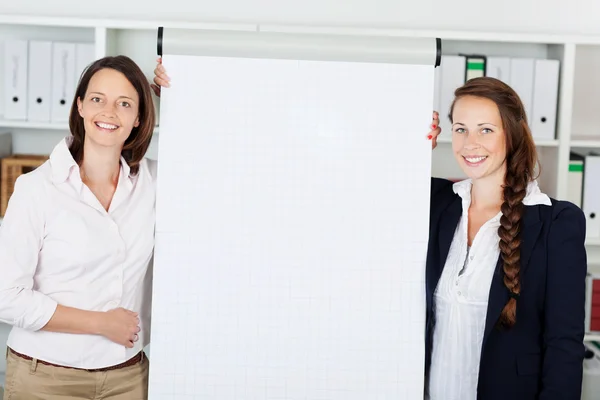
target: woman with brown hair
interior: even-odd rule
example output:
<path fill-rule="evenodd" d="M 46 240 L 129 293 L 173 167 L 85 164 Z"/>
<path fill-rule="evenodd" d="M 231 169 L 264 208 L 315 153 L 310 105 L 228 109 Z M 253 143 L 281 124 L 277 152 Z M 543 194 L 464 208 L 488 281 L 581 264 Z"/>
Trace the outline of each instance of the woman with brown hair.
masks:
<path fill-rule="evenodd" d="M 0 232 L 0 320 L 13 326 L 8 341 L 5 399 L 145 399 L 147 395 L 148 363 L 142 351 L 149 340 L 149 321 L 151 302 L 151 263 L 154 245 L 155 163 L 144 158 L 156 123 L 150 85 L 139 67 L 130 58 L 119 56 L 103 58 L 91 64 L 81 77 L 71 109 L 69 136 L 56 145 L 47 162 L 32 172 L 22 175 L 17 179 Z"/>
<path fill-rule="evenodd" d="M 553 200 L 540 191 L 535 178 L 537 159 L 535 144 L 528 126 L 524 107 L 515 91 L 499 80 L 486 77 L 472 79 L 456 90 L 449 116 L 452 123 L 452 150 L 458 163 L 468 178 L 456 183 L 440 179 L 433 179 L 429 244 L 426 276 L 427 320 L 426 353 L 427 393 L 430 400 L 487 400 L 580 399 L 582 380 L 586 262 L 585 236 L 586 232 L 585 217 L 581 210 L 569 202 Z M 432 139 L 436 139 L 440 132 L 437 114 L 433 123 Z"/>

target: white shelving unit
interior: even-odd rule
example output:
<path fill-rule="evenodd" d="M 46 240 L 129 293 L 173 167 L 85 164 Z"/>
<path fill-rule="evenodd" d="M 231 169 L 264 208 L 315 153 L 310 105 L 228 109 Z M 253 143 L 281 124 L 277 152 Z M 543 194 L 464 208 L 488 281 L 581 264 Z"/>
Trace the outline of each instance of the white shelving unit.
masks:
<path fill-rule="evenodd" d="M 64 131 L 68 130 L 68 124 L 56 123 L 32 122 L 27 121 L 9 120 L 0 120 L 0 127 L 5 128 L 35 129 L 42 130 L 59 130 Z"/>
<path fill-rule="evenodd" d="M 349 28 L 220 23 L 183 23 L 175 21 L 152 21 L 63 18 L 18 15 L 0 15 L 0 43 L 7 38 L 64 40 L 94 43 L 96 59 L 107 55 L 126 54 L 136 61 L 151 81 L 156 61 L 156 35 L 158 26 L 183 28 L 229 30 L 260 32 L 266 31 L 368 35 L 384 35 L 418 37 L 441 37 L 443 54 L 474 53 L 503 56 L 547 58 L 561 60 L 561 66 L 556 139 L 537 142 L 543 170 L 540 182 L 542 189 L 552 196 L 560 199 L 566 197 L 569 153 L 573 146 L 586 151 L 600 148 L 600 132 L 596 131 L 592 117 L 600 107 L 600 96 L 595 95 L 600 87 L 600 78 L 596 77 L 595 65 L 600 61 L 600 36 L 586 36 L 454 31 Z M 49 153 L 56 142 L 68 132 L 67 124 L 30 123 L 3 119 L 0 102 L 0 132 L 8 130 L 13 131 L 15 152 Z M 462 172 L 457 168 L 451 153 L 447 133 L 443 133 L 434 157 L 433 170 L 435 175 L 462 177 Z M 156 157 L 156 144 L 150 148 L 149 156 Z M 160 106 L 157 98 L 156 107 Z"/>
<path fill-rule="evenodd" d="M 503 56 L 547 58 L 561 60 L 561 66 L 556 139 L 537 142 L 543 170 L 540 182 L 543 190 L 552 196 L 560 199 L 566 197 L 569 155 L 570 150 L 575 147 L 586 151 L 600 148 L 600 132 L 596 132 L 593 117 L 600 106 L 600 96 L 595 95 L 600 87 L 600 77 L 596 77 L 595 67 L 600 61 L 600 36 L 552 35 L 487 32 L 350 28 L 220 23 L 185 23 L 174 21 L 153 21 L 64 18 L 18 15 L 0 15 L 0 45 L 5 38 L 64 40 L 94 43 L 96 58 L 117 54 L 126 54 L 136 61 L 151 81 L 156 61 L 156 35 L 158 26 L 182 28 L 228 30 L 259 32 L 267 31 L 367 35 L 383 35 L 417 37 L 441 37 L 443 54 L 472 53 Z M 45 124 L 5 120 L 2 114 L 2 105 L 0 99 L 0 132 L 9 130 L 14 133 L 15 152 L 48 153 L 59 139 L 68 133 L 67 124 Z M 450 151 L 448 135 L 443 133 L 434 158 L 433 170 L 435 175 L 450 175 L 461 178 L 462 172 L 457 168 Z M 149 156 L 156 157 L 156 144 L 150 148 Z M 156 107 L 160 106 L 157 98 Z"/>
<path fill-rule="evenodd" d="M 546 58 L 561 60 L 556 133 L 555 140 L 537 141 L 542 167 L 540 185 L 545 192 L 558 199 L 565 199 L 568 188 L 568 167 L 570 150 L 575 149 L 581 152 L 600 151 L 600 130 L 596 127 L 595 116 L 600 108 L 600 78 L 596 68 L 600 63 L 600 36 L 563 35 L 464 31 L 381 29 L 271 25 L 267 24 L 197 23 L 170 21 L 153 21 L 65 18 L 19 15 L 0 15 L 0 47 L 6 38 L 59 40 L 94 43 L 96 59 L 108 55 L 124 54 L 137 61 L 150 82 L 156 63 L 156 36 L 158 26 L 181 28 L 247 31 L 252 32 L 290 32 L 421 37 L 438 37 L 442 39 L 442 54 L 475 53 L 501 56 Z M 3 104 L 0 98 L 0 132 L 11 131 L 13 135 L 13 150 L 17 153 L 49 154 L 55 144 L 68 133 L 68 124 L 38 123 L 5 120 L 2 114 Z M 464 177 L 453 159 L 448 132 L 443 132 L 434 155 L 433 175 L 459 178 Z M 600 264 L 600 240 L 590 240 L 588 244 L 590 260 Z M 149 152 L 149 157 L 156 158 L 156 135 Z M 159 109 L 159 99 L 155 98 L 155 106 Z M 4 86 L 0 79 L 0 92 Z"/>

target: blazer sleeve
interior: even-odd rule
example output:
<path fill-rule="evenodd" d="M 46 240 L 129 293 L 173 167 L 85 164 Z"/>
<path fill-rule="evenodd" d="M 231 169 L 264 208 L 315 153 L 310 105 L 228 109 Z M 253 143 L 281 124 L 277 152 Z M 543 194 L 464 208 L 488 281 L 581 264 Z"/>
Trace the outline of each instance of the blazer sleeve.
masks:
<path fill-rule="evenodd" d="M 585 350 L 583 346 L 585 317 L 585 282 L 587 270 L 587 258 L 585 245 L 586 225 L 585 216 L 579 208 L 569 202 L 558 202 L 548 234 L 548 262 L 546 282 L 544 341 L 544 351 L 541 400 L 578 400 L 581 396 L 584 354 Z"/>

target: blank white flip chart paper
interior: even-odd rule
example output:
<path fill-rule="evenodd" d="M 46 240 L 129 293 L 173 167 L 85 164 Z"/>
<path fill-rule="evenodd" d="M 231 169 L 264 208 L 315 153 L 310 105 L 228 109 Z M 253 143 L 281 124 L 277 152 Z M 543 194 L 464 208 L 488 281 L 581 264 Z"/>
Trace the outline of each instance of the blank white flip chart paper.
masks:
<path fill-rule="evenodd" d="M 163 55 L 163 64 L 172 80 L 170 88 L 162 88 L 158 162 L 157 213 L 149 400 L 331 400 L 422 399 L 424 387 L 425 303 L 425 263 L 428 238 L 432 142 L 426 138 L 432 113 L 434 65 L 178 55 Z"/>

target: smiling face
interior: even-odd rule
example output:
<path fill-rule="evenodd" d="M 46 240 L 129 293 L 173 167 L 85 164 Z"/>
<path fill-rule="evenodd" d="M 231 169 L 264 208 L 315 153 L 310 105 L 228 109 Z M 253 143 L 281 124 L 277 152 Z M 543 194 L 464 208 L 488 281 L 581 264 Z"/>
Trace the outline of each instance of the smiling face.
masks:
<path fill-rule="evenodd" d="M 110 68 L 104 68 L 95 73 L 91 79 L 84 97 L 77 100 L 79 114 L 84 119 L 85 140 L 97 145 L 108 147 L 122 147 L 129 136 L 133 128 L 139 126 L 138 109 L 139 99 L 138 94 L 134 87 L 122 73 Z"/>
<path fill-rule="evenodd" d="M 506 138 L 500 113 L 496 104 L 489 99 L 471 96 L 466 96 L 458 99 L 454 105 L 452 117 L 452 146 L 454 154 L 461 168 L 468 177 L 475 180 L 491 177 L 503 181 L 506 169 Z"/>

